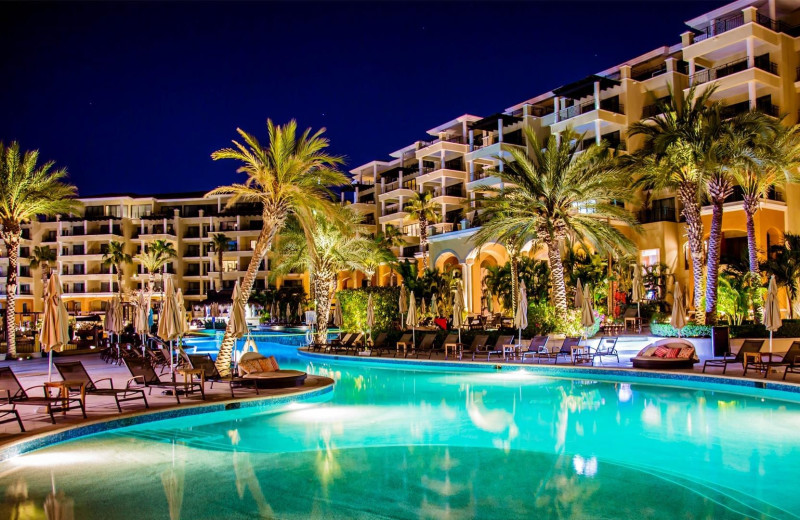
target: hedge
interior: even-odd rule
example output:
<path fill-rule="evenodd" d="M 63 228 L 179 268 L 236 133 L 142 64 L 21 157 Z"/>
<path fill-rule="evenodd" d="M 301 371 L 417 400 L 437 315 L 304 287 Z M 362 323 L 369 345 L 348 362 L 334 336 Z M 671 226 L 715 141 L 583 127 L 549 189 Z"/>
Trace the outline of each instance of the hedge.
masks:
<path fill-rule="evenodd" d="M 769 337 L 769 332 L 763 325 L 750 322 L 746 322 L 739 326 L 730 326 L 731 337 L 739 338 L 764 338 Z M 782 320 L 782 326 L 772 334 L 774 338 L 796 338 L 800 337 L 800 320 L 791 319 Z"/>
<path fill-rule="evenodd" d="M 338 302 L 341 307 L 343 321 L 341 329 L 347 332 L 363 332 L 366 328 L 366 312 L 369 295 L 372 294 L 373 299 L 375 323 L 372 332 L 386 332 L 392 329 L 392 324 L 399 319 L 399 287 L 367 287 L 355 289 L 344 289 L 337 293 Z"/>
<path fill-rule="evenodd" d="M 711 337 L 712 326 L 689 322 L 679 331 L 669 324 L 670 315 L 662 313 L 654 313 L 650 322 L 650 331 L 653 336 L 662 337 L 687 337 L 694 338 Z"/>

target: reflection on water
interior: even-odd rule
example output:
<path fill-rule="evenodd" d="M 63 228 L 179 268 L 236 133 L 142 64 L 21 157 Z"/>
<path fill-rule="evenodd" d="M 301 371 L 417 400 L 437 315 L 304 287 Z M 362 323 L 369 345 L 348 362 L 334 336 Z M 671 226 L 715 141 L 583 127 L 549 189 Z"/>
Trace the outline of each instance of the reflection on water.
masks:
<path fill-rule="evenodd" d="M 24 511 L 30 518 L 42 518 L 53 470 L 60 484 L 57 496 L 74 500 L 75 518 L 109 518 L 100 514 L 113 506 L 121 518 L 324 518 L 381 517 L 404 518 L 573 518 L 577 517 L 672 518 L 691 512 L 691 518 L 796 518 L 800 500 L 790 487 L 773 484 L 793 481 L 800 456 L 800 407 L 723 393 L 632 384 L 545 378 L 518 371 L 480 372 L 416 372 L 387 368 L 367 368 L 345 363 L 302 364 L 288 349 L 275 350 L 281 364 L 332 377 L 338 382 L 331 401 L 290 405 L 278 412 L 239 412 L 175 420 L 60 445 L 14 460 L 17 469 L 0 477 L 5 497 L 2 512 Z M 115 486 L 107 493 L 92 493 L 98 473 Z M 43 460 L 70 462 L 48 467 Z M 162 498 L 142 501 L 141 496 Z"/>

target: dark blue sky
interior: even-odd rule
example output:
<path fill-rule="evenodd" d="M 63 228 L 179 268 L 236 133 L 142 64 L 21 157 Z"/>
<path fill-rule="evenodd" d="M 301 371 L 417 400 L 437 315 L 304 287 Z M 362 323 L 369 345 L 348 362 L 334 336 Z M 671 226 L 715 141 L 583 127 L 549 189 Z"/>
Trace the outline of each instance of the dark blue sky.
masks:
<path fill-rule="evenodd" d="M 67 166 L 82 195 L 130 191 L 140 193 L 203 190 L 234 181 L 236 165 L 231 161 L 211 162 L 210 153 L 227 145 L 239 126 L 264 138 L 267 116 L 280 123 L 294 117 L 302 127 L 327 127 L 334 152 L 348 156 L 347 168 L 381 157 L 425 135 L 424 131 L 463 113 L 489 115 L 532 96 L 624 61 L 661 45 L 678 43 L 685 21 L 724 2 L 651 2 L 377 3 L 186 3 L 0 3 L 0 140 L 19 140 L 23 148 L 39 148 L 43 157 Z"/>

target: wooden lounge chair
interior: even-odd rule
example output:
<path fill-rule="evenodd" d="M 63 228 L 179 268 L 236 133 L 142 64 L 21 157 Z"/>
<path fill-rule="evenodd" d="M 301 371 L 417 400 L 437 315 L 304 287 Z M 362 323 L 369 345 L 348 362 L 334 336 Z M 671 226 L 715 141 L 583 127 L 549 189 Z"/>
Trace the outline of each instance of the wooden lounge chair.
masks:
<path fill-rule="evenodd" d="M 526 357 L 535 357 L 540 362 L 542 355 L 548 356 L 549 352 L 547 345 L 550 336 L 535 336 L 530 342 L 526 350 L 521 350 L 520 354 L 522 363 L 524 363 Z"/>
<path fill-rule="evenodd" d="M 352 336 L 352 333 L 339 333 L 337 337 L 332 339 L 326 343 L 313 343 L 308 346 L 308 350 L 312 351 L 316 351 L 329 350 L 331 346 L 341 344 Z"/>
<path fill-rule="evenodd" d="M 344 344 L 341 346 L 334 349 L 336 351 L 342 351 L 346 354 L 350 354 L 355 355 L 363 348 L 364 344 L 365 338 L 363 333 L 356 333 L 350 340 L 349 342 Z"/>
<path fill-rule="evenodd" d="M 117 389 L 113 388 L 113 380 L 110 378 L 102 378 L 94 381 L 89 375 L 81 361 L 55 361 L 55 366 L 64 381 L 78 381 L 83 383 L 86 395 L 109 396 L 114 397 L 119 413 L 123 412 L 119 403 L 141 399 L 144 402 L 145 408 L 149 408 L 145 395 L 143 390 L 134 388 Z M 108 381 L 110 388 L 100 388 L 96 385 L 102 381 Z M 77 388 L 70 388 L 70 390 L 77 390 Z"/>
<path fill-rule="evenodd" d="M 436 338 L 436 334 L 425 334 L 421 341 L 413 347 L 411 352 L 406 352 L 406 358 L 412 352 L 416 355 L 417 359 L 421 353 L 428 353 L 429 360 L 431 358 L 433 350 L 433 345 Z"/>
<path fill-rule="evenodd" d="M 435 349 L 436 352 L 445 352 L 445 348 L 457 348 L 458 342 L 458 333 L 449 333 L 446 337 L 439 348 Z"/>
<path fill-rule="evenodd" d="M 209 354 L 186 354 L 191 369 L 202 369 L 204 373 L 204 380 L 210 382 L 210 388 L 213 388 L 214 383 L 223 383 L 229 386 L 231 397 L 235 399 L 234 387 L 240 387 L 251 386 L 255 388 L 257 396 L 259 394 L 258 387 L 252 379 L 247 379 L 233 375 L 227 376 L 221 376 L 213 360 Z"/>
<path fill-rule="evenodd" d="M 467 346 L 463 344 L 460 345 L 459 354 L 459 359 L 462 360 L 465 353 L 473 355 L 472 356 L 473 361 L 475 353 L 480 352 L 485 349 L 489 339 L 489 334 L 481 334 L 475 336 L 471 344 L 468 348 L 463 348 Z"/>
<path fill-rule="evenodd" d="M 142 359 L 126 359 L 125 364 L 133 377 L 130 378 L 126 387 L 128 387 L 135 382 L 140 384 L 149 389 L 150 394 L 153 387 L 171 390 L 176 399 L 177 403 L 180 404 L 180 400 L 179 391 L 184 391 L 187 395 L 194 392 L 196 389 L 200 391 L 202 399 L 205 400 L 204 388 L 202 384 L 191 380 L 180 382 L 174 380 L 166 382 L 162 381 L 147 361 Z"/>
<path fill-rule="evenodd" d="M 753 369 L 764 373 L 764 377 L 767 378 L 770 370 L 781 366 L 788 367 L 800 354 L 800 342 L 794 341 L 790 346 L 786 353 L 782 356 L 775 354 L 771 355 L 764 353 L 753 354 L 744 356 L 744 368 L 743 375 L 747 374 L 748 369 Z"/>
<path fill-rule="evenodd" d="M 408 347 L 408 346 L 412 344 L 413 338 L 413 333 L 404 333 L 400 338 L 400 339 L 396 341 L 395 346 L 395 357 L 397 357 L 399 353 L 400 348 L 402 345 L 404 352 L 404 357 Z"/>
<path fill-rule="evenodd" d="M 580 337 L 566 337 L 563 342 L 559 350 L 548 354 L 545 356 L 554 360 L 554 364 L 557 364 L 560 357 L 564 357 L 572 361 L 573 359 L 573 347 L 579 346 L 580 341 Z"/>
<path fill-rule="evenodd" d="M 20 428 L 21 432 L 26 432 L 18 412 L 14 407 L 13 403 L 7 408 L 0 408 L 0 424 L 3 424 L 13 422 L 17 422 Z"/>
<path fill-rule="evenodd" d="M 705 360 L 702 372 L 705 373 L 707 367 L 722 367 L 723 369 L 722 373 L 725 374 L 728 366 L 729 365 L 741 364 L 744 368 L 744 355 L 750 353 L 759 353 L 765 340 L 745 340 L 736 355 L 732 357 L 726 356 L 722 358 Z"/>
<path fill-rule="evenodd" d="M 59 411 L 67 412 L 66 411 L 78 408 L 80 409 L 84 418 L 87 418 L 83 401 L 79 398 L 75 397 L 51 397 L 48 393 L 47 389 L 44 385 L 31 387 L 26 389 L 22 387 L 18 379 L 10 367 L 0 367 L 0 397 L 4 391 L 9 405 L 25 405 L 30 406 L 45 407 L 50 417 L 52 423 L 55 425 L 54 412 Z M 34 388 L 42 388 L 43 392 L 43 397 L 32 397 L 26 392 Z"/>
<path fill-rule="evenodd" d="M 800 355 L 794 355 L 792 358 L 787 350 L 786 356 L 785 354 L 781 362 L 785 362 L 785 369 L 783 377 L 783 380 L 786 380 L 787 373 L 800 373 Z M 799 342 L 795 342 L 791 345 L 793 346 Z"/>
<path fill-rule="evenodd" d="M 488 362 L 493 354 L 497 354 L 501 356 L 505 356 L 504 346 L 513 343 L 514 335 L 500 335 L 493 346 L 486 345 L 482 348 L 472 352 L 472 357 L 474 361 L 476 355 L 481 354 L 487 354 L 487 360 Z"/>
<path fill-rule="evenodd" d="M 618 340 L 618 337 L 602 337 L 598 346 L 592 354 L 592 359 L 599 357 L 602 365 L 602 358 L 614 356 L 619 364 L 619 357 L 616 348 L 616 344 Z"/>
<path fill-rule="evenodd" d="M 384 353 L 389 353 L 388 342 L 388 333 L 382 332 L 377 335 L 372 342 L 370 349 L 370 356 L 375 355 L 380 356 Z"/>

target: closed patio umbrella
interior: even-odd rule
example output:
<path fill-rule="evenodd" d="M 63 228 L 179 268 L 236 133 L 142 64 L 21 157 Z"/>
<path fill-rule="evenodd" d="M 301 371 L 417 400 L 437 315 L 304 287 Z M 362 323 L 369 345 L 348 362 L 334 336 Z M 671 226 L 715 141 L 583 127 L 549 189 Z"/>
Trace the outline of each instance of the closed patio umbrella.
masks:
<path fill-rule="evenodd" d="M 439 312 L 435 293 L 431 298 L 431 307 L 430 309 L 432 314 L 435 319 L 439 316 Z"/>
<path fill-rule="evenodd" d="M 246 315 L 244 307 L 244 303 L 240 286 L 238 279 L 234 286 L 232 294 L 232 304 L 229 319 L 231 320 L 229 324 L 231 327 L 233 335 L 237 339 L 241 338 L 248 333 L 248 329 L 246 321 Z M 236 347 L 237 352 L 234 353 L 234 359 L 237 358 L 238 347 Z"/>
<path fill-rule="evenodd" d="M 585 332 L 587 337 L 588 337 L 588 328 L 594 325 L 594 317 L 589 288 L 589 285 L 587 284 L 584 289 L 582 301 L 581 314 L 581 323 L 583 327 L 587 329 Z"/>
<path fill-rule="evenodd" d="M 777 296 L 777 287 L 774 275 L 770 277 L 764 311 L 764 324 L 766 329 L 769 330 L 770 335 L 769 344 L 769 351 L 772 352 L 772 346 L 773 332 L 778 330 L 782 325 L 782 321 Z"/>
<path fill-rule="evenodd" d="M 121 303 L 118 297 L 114 296 L 111 300 L 107 309 L 104 322 L 104 329 L 110 334 L 118 334 L 118 340 L 123 327 L 122 318 L 122 308 Z M 111 338 L 109 335 L 109 343 L 111 343 Z"/>
<path fill-rule="evenodd" d="M 42 349 L 48 353 L 48 380 L 51 381 L 52 371 L 52 351 L 58 347 L 60 351 L 69 342 L 68 315 L 65 307 L 61 298 L 61 286 L 57 272 L 52 272 L 49 279 L 47 289 L 46 296 L 44 300 L 44 309 L 42 325 L 40 336 L 40 344 Z"/>
<path fill-rule="evenodd" d="M 670 319 L 670 325 L 677 330 L 680 338 L 681 330 L 686 324 L 686 312 L 684 304 L 684 300 L 682 292 L 680 288 L 679 282 L 676 281 L 674 285 L 673 294 L 673 302 L 672 311 Z"/>
<path fill-rule="evenodd" d="M 173 361 L 173 348 L 172 341 L 180 335 L 182 328 L 176 307 L 174 283 L 172 277 L 168 275 L 164 281 L 164 297 L 162 301 L 161 310 L 157 331 L 157 335 L 163 340 L 169 342 L 170 350 L 170 373 L 174 370 Z"/>
<path fill-rule="evenodd" d="M 584 296 L 583 291 L 583 287 L 580 279 L 578 279 L 576 285 L 575 289 L 574 302 L 574 307 L 577 309 L 582 309 L 583 307 Z"/>
<path fill-rule="evenodd" d="M 275 301 L 273 301 L 270 308 L 270 318 L 271 322 L 277 322 L 277 313 L 278 311 L 277 306 Z"/>
<path fill-rule="evenodd" d="M 335 305 L 333 315 L 333 323 L 335 327 L 340 328 L 342 325 L 343 319 L 341 307 L 341 302 L 337 295 L 334 301 Z M 300 306 L 298 303 L 298 310 Z"/>
<path fill-rule="evenodd" d="M 406 317 L 406 326 L 412 328 L 412 342 L 415 346 L 415 329 L 418 324 L 418 319 L 415 299 L 413 291 L 411 291 L 409 301 L 408 309 L 408 313 Z"/>
<path fill-rule="evenodd" d="M 183 294 L 182 289 L 178 288 L 175 294 L 176 302 L 176 307 L 178 311 L 178 315 L 182 326 L 179 336 L 183 336 L 189 332 L 189 326 L 188 321 L 186 318 L 185 302 Z"/>
<path fill-rule="evenodd" d="M 427 313 L 427 308 L 424 297 L 421 297 L 420 314 L 424 317 Z"/>
<path fill-rule="evenodd" d="M 405 285 L 402 285 L 400 289 L 399 303 L 400 323 L 401 329 L 405 329 L 405 315 L 408 309 L 406 289 Z"/>
<path fill-rule="evenodd" d="M 464 301 L 462 283 L 459 279 L 456 285 L 453 307 L 453 328 L 458 329 L 459 339 L 459 343 L 461 343 L 461 329 L 463 325 L 463 319 Z"/>
<path fill-rule="evenodd" d="M 514 319 L 514 324 L 519 330 L 519 344 L 522 345 L 521 336 L 522 330 L 528 326 L 527 314 L 528 304 L 525 284 L 524 280 L 520 280 L 519 285 L 518 305 L 516 311 Z"/>
<path fill-rule="evenodd" d="M 366 326 L 369 332 L 369 340 L 371 341 L 372 338 L 371 333 L 375 323 L 375 319 L 374 312 L 375 312 L 374 305 L 373 296 L 371 293 L 368 298 L 366 312 Z"/>

